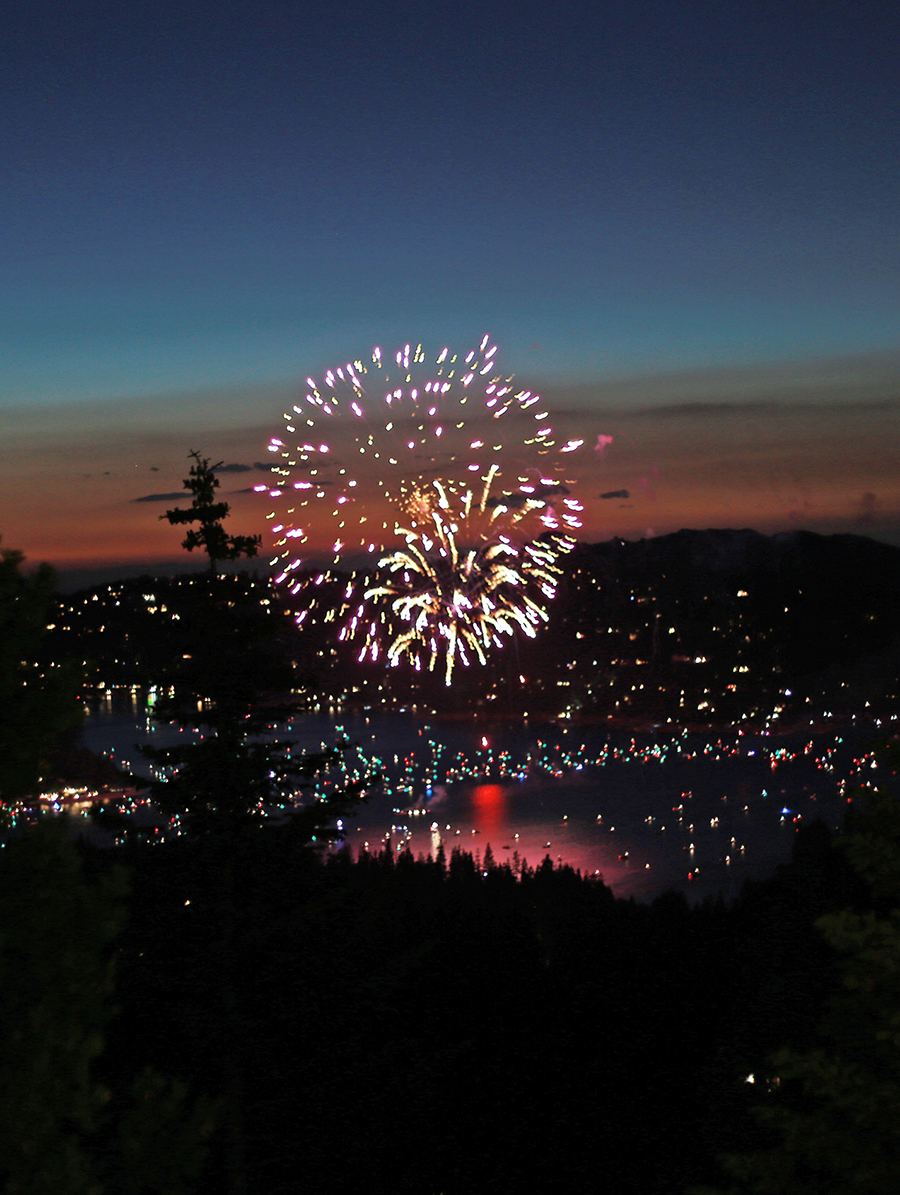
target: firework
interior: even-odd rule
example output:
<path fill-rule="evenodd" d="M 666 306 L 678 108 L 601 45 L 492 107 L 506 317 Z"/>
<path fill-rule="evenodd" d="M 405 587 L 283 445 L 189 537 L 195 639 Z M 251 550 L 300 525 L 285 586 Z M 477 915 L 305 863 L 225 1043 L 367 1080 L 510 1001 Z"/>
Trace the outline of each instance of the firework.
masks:
<path fill-rule="evenodd" d="M 518 628 L 531 636 L 546 617 L 544 604 L 555 592 L 556 559 L 573 545 L 582 507 L 571 491 L 580 439 L 557 443 L 546 407 L 538 394 L 518 387 L 498 368 L 495 347 L 486 336 L 476 350 L 457 355 L 446 348 L 430 359 L 421 346 L 406 346 L 389 356 L 376 347 L 367 363 L 357 360 L 328 371 L 320 383 L 309 377 L 304 398 L 286 413 L 286 433 L 270 442 L 275 483 L 264 487 L 279 504 L 271 516 L 279 581 L 296 593 L 303 584 L 301 569 L 327 554 L 332 566 L 368 572 L 370 580 L 348 585 L 343 636 L 363 639 L 361 658 L 409 659 L 416 667 L 432 667 L 443 656 L 448 684 L 455 663 L 486 662 L 486 652 Z"/>
<path fill-rule="evenodd" d="M 539 624 L 547 618 L 544 602 L 554 596 L 559 571 L 555 563 L 562 547 L 555 537 L 523 541 L 517 534 L 533 510 L 543 509 L 543 501 L 533 500 L 511 506 L 492 495 L 490 472 L 477 498 L 471 488 L 460 493 L 436 480 L 428 490 L 416 489 L 408 505 L 408 513 L 417 516 L 396 527 L 396 533 L 404 538 L 404 546 L 380 560 L 374 581 L 364 589 L 365 604 L 355 610 L 341 637 L 363 637 L 360 659 L 377 659 L 385 641 L 388 662 L 395 665 L 405 656 L 418 671 L 425 665 L 430 671 L 443 656 L 445 681 L 449 686 L 455 664 L 487 663 L 487 652 L 519 629 L 532 638 Z"/>

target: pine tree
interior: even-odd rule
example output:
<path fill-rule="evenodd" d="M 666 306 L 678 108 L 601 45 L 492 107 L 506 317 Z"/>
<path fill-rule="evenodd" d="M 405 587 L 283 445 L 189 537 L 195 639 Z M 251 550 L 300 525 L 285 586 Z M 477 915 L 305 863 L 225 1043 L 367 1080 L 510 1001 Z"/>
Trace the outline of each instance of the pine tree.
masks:
<path fill-rule="evenodd" d="M 166 679 L 170 691 L 154 706 L 154 721 L 176 723 L 189 734 L 173 747 L 140 747 L 141 753 L 155 764 L 159 775 L 149 786 L 155 805 L 196 834 L 228 837 L 264 823 L 267 813 L 281 808 L 292 823 L 294 836 L 306 843 L 336 832 L 335 823 L 357 805 L 368 782 L 354 781 L 320 799 L 298 806 L 298 792 L 313 787 L 320 774 L 341 765 L 348 743 L 316 753 L 296 752 L 296 740 L 273 732 L 273 727 L 286 725 L 297 711 L 296 675 L 284 633 L 287 620 L 269 583 L 239 577 L 196 578 L 183 592 L 180 623 L 193 628 L 188 648 Z"/>
<path fill-rule="evenodd" d="M 211 576 L 216 574 L 218 562 L 231 561 L 239 557 L 256 557 L 262 536 L 229 536 L 221 523 L 231 511 L 228 503 L 215 500 L 215 492 L 220 483 L 214 472 L 224 463 L 210 464 L 209 458 L 201 457 L 197 451 L 191 451 L 189 455 L 195 462 L 183 484 L 193 495 L 191 506 L 187 508 L 172 508 L 159 517 L 175 525 L 198 522 L 198 528 L 191 527 L 181 545 L 190 552 L 199 547 L 207 552 Z"/>

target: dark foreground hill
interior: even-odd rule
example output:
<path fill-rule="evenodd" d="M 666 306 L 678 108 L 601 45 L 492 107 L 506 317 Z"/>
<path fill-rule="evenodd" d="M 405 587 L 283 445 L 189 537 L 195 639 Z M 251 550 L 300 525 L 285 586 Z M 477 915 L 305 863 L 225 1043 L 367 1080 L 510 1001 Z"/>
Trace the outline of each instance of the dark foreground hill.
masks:
<path fill-rule="evenodd" d="M 819 914 L 848 902 L 856 890 L 852 876 L 819 827 L 803 834 L 793 864 L 764 885 L 748 886 L 736 904 L 690 906 L 674 893 L 645 906 L 616 900 L 604 885 L 549 862 L 517 879 L 508 866 L 482 865 L 460 851 L 445 862 L 386 852 L 354 862 L 340 854 L 324 865 L 265 835 L 229 853 L 184 843 L 126 853 L 131 873 L 130 917 L 117 954 L 119 1016 L 111 1026 L 104 1066 L 114 1089 L 145 1062 L 189 1087 L 233 1102 L 220 1121 L 201 1191 L 241 1190 L 248 1194 L 389 1190 L 399 1195 L 463 1195 L 502 1191 L 607 1191 L 614 1195 L 671 1195 L 717 1175 L 716 1154 L 754 1142 L 746 1107 L 759 1098 L 744 1077 L 763 1071 L 766 1052 L 781 1044 L 809 1045 L 824 994 L 834 982 L 833 962 L 811 925 Z M 106 869 L 103 854 L 88 859 L 92 868 Z"/>

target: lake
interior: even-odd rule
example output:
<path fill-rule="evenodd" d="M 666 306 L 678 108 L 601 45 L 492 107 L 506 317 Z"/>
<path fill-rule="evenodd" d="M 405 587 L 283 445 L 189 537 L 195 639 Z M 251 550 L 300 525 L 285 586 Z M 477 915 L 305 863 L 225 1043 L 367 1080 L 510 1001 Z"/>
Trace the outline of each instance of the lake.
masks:
<path fill-rule="evenodd" d="M 525 860 L 534 867 L 545 855 L 589 873 L 599 873 L 618 896 L 646 899 L 672 886 L 686 891 L 692 899 L 720 892 L 733 896 L 747 876 L 762 878 L 788 856 L 797 826 L 818 816 L 832 826 L 840 825 L 852 786 L 879 778 L 870 745 L 885 728 L 819 726 L 782 735 L 746 732 L 627 731 L 600 725 L 473 722 L 466 719 L 417 719 L 413 714 L 322 712 L 298 717 L 287 730 L 303 752 L 331 747 L 344 736 L 353 744 L 341 768 L 322 780 L 330 786 L 376 770 L 385 777 L 382 785 L 344 828 L 349 845 L 433 853 L 441 841 L 447 854 L 457 845 L 481 857 L 489 843 L 495 860 Z M 117 708 L 110 700 L 90 715 L 82 735 L 87 746 L 139 774 L 149 775 L 149 766 L 133 748 L 139 741 L 167 745 L 184 735 L 172 727 L 154 727 L 145 708 Z"/>

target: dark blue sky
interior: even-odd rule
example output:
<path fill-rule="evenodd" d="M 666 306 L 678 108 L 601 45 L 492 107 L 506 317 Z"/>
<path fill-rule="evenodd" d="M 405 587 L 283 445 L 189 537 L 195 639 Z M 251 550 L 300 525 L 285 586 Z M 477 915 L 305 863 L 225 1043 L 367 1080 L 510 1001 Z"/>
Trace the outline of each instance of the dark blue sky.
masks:
<path fill-rule="evenodd" d="M 475 334 L 488 326 L 522 370 L 592 379 L 629 372 L 802 357 L 896 345 L 900 274 L 897 95 L 898 11 L 883 3 L 762 2 L 456 3 L 93 3 L 17 5 L 0 85 L 5 95 L 0 141 L 5 162 L 3 304 L 9 315 L 4 392 L 15 405 L 294 376 L 379 339 Z"/>
<path fill-rule="evenodd" d="M 275 3 L 268 0 L 35 2 L 12 8 L 0 67 L 3 218 L 0 224 L 0 406 L 21 411 L 205 391 L 291 383 L 379 343 L 464 344 L 489 331 L 516 375 L 598 408 L 668 401 L 668 382 L 623 391 L 622 379 L 809 363 L 819 377 L 836 357 L 872 358 L 879 381 L 900 347 L 900 172 L 897 71 L 900 10 L 885 2 L 817 0 L 594 0 L 590 3 Z M 247 419 L 276 428 L 281 410 L 260 400 Z M 742 399 L 783 399 L 769 372 L 764 394 L 742 381 Z"/>

